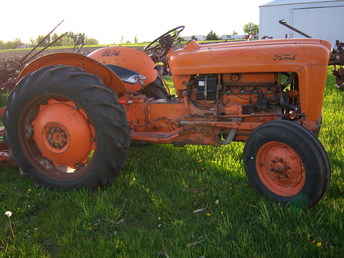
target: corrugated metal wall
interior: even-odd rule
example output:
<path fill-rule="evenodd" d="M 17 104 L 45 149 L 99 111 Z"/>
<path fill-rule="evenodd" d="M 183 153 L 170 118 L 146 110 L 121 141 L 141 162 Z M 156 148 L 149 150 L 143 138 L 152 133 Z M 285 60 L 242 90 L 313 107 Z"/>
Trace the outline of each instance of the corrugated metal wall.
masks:
<path fill-rule="evenodd" d="M 304 32 L 313 37 L 327 40 L 334 44 L 336 39 L 344 41 L 344 0 L 340 0 L 338 1 L 323 1 L 303 3 L 281 4 L 271 4 L 260 6 L 260 39 L 264 36 L 271 36 L 274 38 L 285 38 L 286 35 L 289 38 L 302 38 L 303 36 L 292 31 L 279 24 L 278 21 L 282 19 L 286 20 L 290 25 L 294 26 Z"/>

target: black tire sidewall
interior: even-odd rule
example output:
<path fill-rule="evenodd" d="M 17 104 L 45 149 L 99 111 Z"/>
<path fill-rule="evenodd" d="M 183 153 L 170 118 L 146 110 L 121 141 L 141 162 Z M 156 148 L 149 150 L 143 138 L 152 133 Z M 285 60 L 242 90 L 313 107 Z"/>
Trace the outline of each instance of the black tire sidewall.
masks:
<path fill-rule="evenodd" d="M 322 197 L 327 185 L 329 169 L 325 160 L 327 157 L 323 149 L 318 145 L 321 145 L 307 130 L 300 126 L 291 124 L 293 122 L 285 121 L 276 122 L 276 121 L 264 125 L 254 131 L 246 143 L 244 153 L 245 166 L 249 182 L 256 189 L 268 197 L 283 203 L 296 203 L 302 206 L 312 206 Z M 301 191 L 296 195 L 288 197 L 281 196 L 274 193 L 265 186 L 260 179 L 256 167 L 256 156 L 260 148 L 266 143 L 270 142 L 275 141 L 289 145 L 301 158 L 305 171 L 305 183 Z"/>
<path fill-rule="evenodd" d="M 117 173 L 123 164 L 127 154 L 126 150 L 129 144 L 128 126 L 126 120 L 124 111 L 116 119 L 125 121 L 119 121 L 118 127 L 123 127 L 111 132 L 106 132 L 107 126 L 103 124 L 108 122 L 104 120 L 105 115 L 110 118 L 110 114 L 100 114 L 105 112 L 101 106 L 106 105 L 116 104 L 117 98 L 96 76 L 84 73 L 84 71 L 78 68 L 63 66 L 55 66 L 41 69 L 29 75 L 21 81 L 16 89 L 11 95 L 11 100 L 7 110 L 5 126 L 8 134 L 9 144 L 13 152 L 14 157 L 20 168 L 31 176 L 42 185 L 60 188 L 76 188 L 84 186 L 93 187 L 104 183 L 108 183 Z M 86 168 L 82 168 L 81 176 L 76 178 L 63 180 L 54 178 L 50 178 L 40 171 L 38 167 L 33 165 L 26 153 L 25 146 L 21 141 L 19 124 L 25 113 L 32 106 L 32 102 L 44 96 L 59 96 L 68 98 L 72 101 L 80 108 L 85 111 L 96 132 L 96 151 L 92 159 Z M 108 141 L 113 139 L 111 133 L 118 134 L 115 141 Z M 100 96 L 94 96 L 93 92 L 99 92 Z M 58 72 L 54 76 L 54 68 Z M 107 98 L 103 101 L 99 98 Z M 92 90 L 97 87 L 98 91 Z M 116 108 L 120 109 L 118 103 Z M 62 75 L 67 74 L 65 78 Z"/>

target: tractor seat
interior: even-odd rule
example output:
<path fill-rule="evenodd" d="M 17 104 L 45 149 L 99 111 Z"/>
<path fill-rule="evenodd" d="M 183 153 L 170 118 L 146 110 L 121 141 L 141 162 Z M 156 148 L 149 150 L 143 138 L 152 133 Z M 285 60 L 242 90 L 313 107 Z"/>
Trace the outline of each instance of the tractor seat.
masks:
<path fill-rule="evenodd" d="M 141 79 L 142 77 L 143 76 L 138 73 L 133 71 L 122 67 L 110 64 L 106 64 L 105 66 L 107 67 L 111 70 L 123 81 L 127 83 L 135 84 L 137 81 L 137 79 Z"/>

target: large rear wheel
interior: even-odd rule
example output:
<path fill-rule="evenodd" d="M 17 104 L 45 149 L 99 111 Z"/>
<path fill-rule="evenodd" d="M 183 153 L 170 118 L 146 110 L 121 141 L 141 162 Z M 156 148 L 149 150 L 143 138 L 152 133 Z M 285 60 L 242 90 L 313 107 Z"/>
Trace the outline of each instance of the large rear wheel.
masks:
<path fill-rule="evenodd" d="M 122 167 L 126 158 L 130 139 L 128 126 L 124 110 L 121 105 L 117 103 L 117 98 L 114 92 L 103 84 L 96 76 L 86 73 L 79 68 L 67 66 L 51 66 L 39 70 L 30 74 L 21 80 L 9 98 L 5 119 L 8 144 L 18 165 L 23 172 L 31 176 L 42 185 L 60 188 L 94 187 L 110 183 Z"/>
<path fill-rule="evenodd" d="M 301 126 L 295 123 L 284 120 L 279 120 L 266 123 L 255 130 L 246 143 L 244 151 L 244 158 L 246 170 L 250 184 L 261 193 L 270 198 L 282 203 L 290 203 L 305 207 L 310 207 L 315 205 L 321 198 L 326 190 L 330 176 L 330 167 L 327 155 L 322 145 L 311 133 Z"/>

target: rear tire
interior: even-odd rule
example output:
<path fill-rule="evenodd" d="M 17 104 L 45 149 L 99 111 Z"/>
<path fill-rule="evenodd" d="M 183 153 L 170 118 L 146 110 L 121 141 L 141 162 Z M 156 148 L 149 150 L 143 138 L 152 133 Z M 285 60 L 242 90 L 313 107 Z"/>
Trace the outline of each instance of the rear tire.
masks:
<path fill-rule="evenodd" d="M 4 120 L 7 133 L 7 140 L 17 164 L 26 173 L 42 185 L 50 187 L 67 189 L 85 187 L 91 188 L 110 183 L 123 166 L 127 156 L 127 151 L 130 143 L 129 130 L 124 110 L 117 101 L 117 97 L 114 92 L 103 84 L 96 76 L 87 73 L 79 68 L 59 65 L 43 68 L 30 74 L 21 80 L 10 96 Z M 61 124 L 64 116 L 71 116 L 66 121 L 78 119 L 84 123 L 83 131 L 76 131 L 68 125 L 46 129 L 47 123 L 39 127 L 46 110 L 56 116 L 45 116 L 52 121 L 50 125 L 56 123 Z M 47 137 L 40 141 L 41 135 L 36 132 L 41 128 L 43 133 L 47 131 Z M 80 133 L 90 137 L 77 142 L 72 140 L 78 138 Z M 76 150 L 74 161 L 68 153 L 71 149 Z M 78 153 L 78 147 L 86 145 L 90 149 L 81 148 L 82 155 Z M 60 110 L 68 112 L 60 114 Z M 65 160 L 73 160 L 65 164 Z"/>
<path fill-rule="evenodd" d="M 329 182 L 331 170 L 326 152 L 320 142 L 307 130 L 298 124 L 284 120 L 279 120 L 267 123 L 257 128 L 251 135 L 247 141 L 244 150 L 244 157 L 245 167 L 249 182 L 256 190 L 269 198 L 285 204 L 292 204 L 303 207 L 312 207 L 320 200 L 325 192 Z"/>

